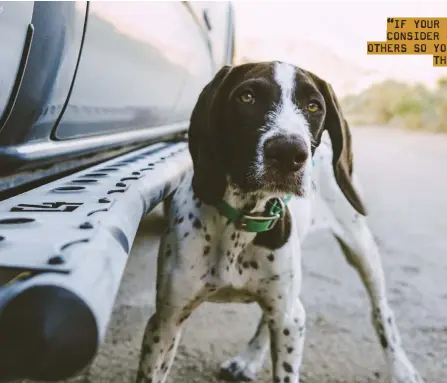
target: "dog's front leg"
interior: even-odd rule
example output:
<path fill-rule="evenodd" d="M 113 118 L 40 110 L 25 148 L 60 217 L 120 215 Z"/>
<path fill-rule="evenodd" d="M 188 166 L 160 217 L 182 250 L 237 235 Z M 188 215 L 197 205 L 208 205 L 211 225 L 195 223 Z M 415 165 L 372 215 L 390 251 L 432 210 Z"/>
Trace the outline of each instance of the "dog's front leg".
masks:
<path fill-rule="evenodd" d="M 164 383 L 167 377 L 176 353 L 184 323 L 191 313 L 203 300 L 207 290 L 200 281 L 194 280 L 188 272 L 191 267 L 179 267 L 179 258 L 174 245 L 174 238 L 164 239 L 160 247 L 157 279 L 156 310 L 146 325 L 141 349 L 139 367 L 135 383 Z"/>
<path fill-rule="evenodd" d="M 289 295 L 283 302 L 288 302 L 287 306 L 282 304 L 272 304 L 272 306 L 266 308 L 266 313 L 269 319 L 270 339 L 270 344 L 273 373 L 273 382 L 282 382 L 299 383 L 300 369 L 302 360 L 305 328 L 305 310 L 299 298 Z"/>
<path fill-rule="evenodd" d="M 300 368 L 302 359 L 305 330 L 305 310 L 299 298 L 301 286 L 301 274 L 300 255 L 287 245 L 282 249 L 276 252 L 275 263 L 272 268 L 273 275 L 262 280 L 260 288 L 262 292 L 259 303 L 262 308 L 269 327 L 270 337 L 270 345 L 273 373 L 273 382 L 299 383 Z"/>

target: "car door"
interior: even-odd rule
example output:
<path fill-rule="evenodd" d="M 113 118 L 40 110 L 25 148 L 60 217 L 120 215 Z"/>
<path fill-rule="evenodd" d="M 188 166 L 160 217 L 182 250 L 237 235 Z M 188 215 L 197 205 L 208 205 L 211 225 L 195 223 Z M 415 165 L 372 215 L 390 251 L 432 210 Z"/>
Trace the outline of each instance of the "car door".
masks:
<path fill-rule="evenodd" d="M 11 70 L 2 73 L 2 82 L 9 84 L 12 80 L 15 86 L 8 96 L 8 105 L 3 114 L 0 138 L 0 158 L 11 163 L 17 162 L 15 156 L 23 145 L 32 145 L 49 141 L 53 127 L 63 111 L 63 107 L 69 93 L 80 52 L 87 11 L 87 2 L 83 1 L 72 2 L 67 1 L 20 2 L 3 3 L 3 11 L 0 15 L 0 27 L 10 29 L 0 33 L 0 55 L 14 51 L 15 58 L 11 62 L 17 63 L 17 55 L 20 50 L 20 67 L 15 76 Z M 17 26 L 19 22 L 13 20 L 21 20 L 20 31 L 6 25 L 12 23 Z M 9 18 L 7 10 L 11 5 L 17 8 Z M 26 154 L 37 151 L 34 146 L 26 148 Z M 2 15 L 8 18 L 8 23 L 2 24 Z M 29 12 L 33 15 L 29 21 Z M 2 60 L 0 67 L 4 67 Z"/>
<path fill-rule="evenodd" d="M 6 31 L 0 35 L 0 55 L 9 55 L 10 61 L 8 67 L 0 65 L 3 75 L 0 82 L 3 115 L 0 128 L 0 172 L 8 174 L 20 168 L 33 168 L 93 152 L 97 152 L 114 147 L 126 147 L 131 144 L 172 136 L 185 129 L 198 93 L 215 72 L 217 66 L 213 58 L 211 37 L 188 6 L 189 2 L 93 2 L 75 1 L 24 3 L 16 8 L 17 20 L 9 17 L 9 22 L 20 26 L 16 31 L 2 22 L 0 11 L 0 27 Z M 3 5 L 3 13 L 9 8 Z"/>
<path fill-rule="evenodd" d="M 163 126 L 190 118 L 187 114 L 174 115 L 174 108 L 178 101 L 185 83 L 195 76 L 195 82 L 202 85 L 201 78 L 208 79 L 212 74 L 211 59 L 206 36 L 200 34 L 198 25 L 182 2 L 135 2 L 90 2 L 88 22 L 80 63 L 75 81 L 64 116 L 55 130 L 54 137 L 61 140 Z"/>

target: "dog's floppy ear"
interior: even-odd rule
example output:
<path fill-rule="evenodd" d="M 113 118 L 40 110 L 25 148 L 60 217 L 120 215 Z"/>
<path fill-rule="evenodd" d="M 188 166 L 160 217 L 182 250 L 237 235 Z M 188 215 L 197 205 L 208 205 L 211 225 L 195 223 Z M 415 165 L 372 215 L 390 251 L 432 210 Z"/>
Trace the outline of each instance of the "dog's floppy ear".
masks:
<path fill-rule="evenodd" d="M 324 124 L 324 130 L 328 131 L 332 143 L 333 159 L 333 169 L 336 180 L 343 193 L 355 210 L 364 216 L 368 215 L 366 209 L 352 182 L 353 164 L 353 155 L 350 129 L 346 120 L 344 117 L 339 103 L 331 85 L 313 74 L 314 81 L 315 79 L 318 87 L 324 98 L 326 106 L 326 114 Z"/>
<path fill-rule="evenodd" d="M 226 78 L 231 70 L 231 66 L 224 66 L 215 76 L 211 82 L 203 89 L 193 110 L 191 117 L 189 131 L 189 150 L 192 158 L 194 169 L 193 181 L 192 184 L 195 195 L 206 204 L 213 205 L 222 200 L 227 184 L 225 176 L 225 169 L 219 154 L 218 129 L 217 125 L 221 120 L 222 113 L 219 96 L 219 92 Z"/>

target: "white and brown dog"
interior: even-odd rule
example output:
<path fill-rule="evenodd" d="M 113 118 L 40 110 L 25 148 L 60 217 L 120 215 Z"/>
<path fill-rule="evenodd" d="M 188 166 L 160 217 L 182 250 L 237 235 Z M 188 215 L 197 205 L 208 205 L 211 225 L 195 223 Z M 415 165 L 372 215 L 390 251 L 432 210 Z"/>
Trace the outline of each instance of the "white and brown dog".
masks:
<path fill-rule="evenodd" d="M 224 377 L 233 380 L 252 380 L 262 366 L 270 347 L 273 370 L 273 382 L 298 383 L 305 331 L 305 310 L 300 300 L 301 274 L 301 246 L 311 225 L 314 202 L 324 205 L 331 228 L 350 264 L 358 270 L 371 299 L 373 324 L 386 355 L 393 380 L 397 383 L 421 383 L 422 379 L 405 354 L 386 295 L 384 278 L 379 252 L 365 220 L 365 208 L 359 195 L 359 186 L 354 173 L 350 131 L 331 86 L 310 72 L 282 62 L 262 62 L 222 68 L 202 92 L 192 114 L 189 135 L 189 146 L 194 169 L 169 199 L 169 227 L 161 240 L 158 263 L 156 311 L 147 324 L 144 336 L 137 379 L 138 383 L 164 383 L 174 359 L 185 320 L 201 302 L 257 302 L 264 311 L 257 330 L 244 351 L 221 366 Z"/>

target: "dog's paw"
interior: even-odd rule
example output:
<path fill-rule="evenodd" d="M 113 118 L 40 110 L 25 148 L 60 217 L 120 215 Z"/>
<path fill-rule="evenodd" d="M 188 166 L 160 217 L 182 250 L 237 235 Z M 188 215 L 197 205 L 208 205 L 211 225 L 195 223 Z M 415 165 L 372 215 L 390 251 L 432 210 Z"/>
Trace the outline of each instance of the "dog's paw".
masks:
<path fill-rule="evenodd" d="M 259 363 L 256 361 L 247 360 L 238 356 L 234 358 L 225 362 L 221 365 L 220 374 L 220 378 L 224 380 L 231 381 L 254 381 L 259 368 Z"/>

